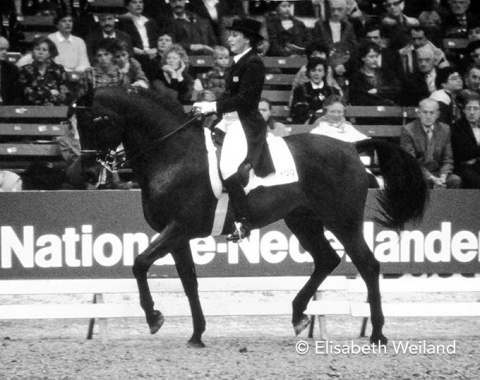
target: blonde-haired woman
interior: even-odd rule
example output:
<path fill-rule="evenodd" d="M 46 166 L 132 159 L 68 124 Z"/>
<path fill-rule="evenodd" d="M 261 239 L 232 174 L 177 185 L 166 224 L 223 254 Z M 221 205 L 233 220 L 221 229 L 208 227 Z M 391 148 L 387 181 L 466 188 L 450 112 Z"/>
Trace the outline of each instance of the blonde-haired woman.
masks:
<path fill-rule="evenodd" d="M 174 44 L 164 52 L 163 58 L 152 83 L 152 87 L 160 93 L 176 98 L 182 103 L 187 103 L 191 100 L 193 91 L 193 79 L 188 73 L 189 58 L 187 53 L 180 45 Z"/>

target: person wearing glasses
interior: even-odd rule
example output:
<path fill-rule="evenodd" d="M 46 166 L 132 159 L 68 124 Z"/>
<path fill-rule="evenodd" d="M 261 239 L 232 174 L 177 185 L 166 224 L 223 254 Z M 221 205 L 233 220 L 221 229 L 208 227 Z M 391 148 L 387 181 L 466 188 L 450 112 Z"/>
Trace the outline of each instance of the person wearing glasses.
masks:
<path fill-rule="evenodd" d="M 436 86 L 438 90 L 434 92 L 429 97 L 439 102 L 440 112 L 438 120 L 451 126 L 461 118 L 461 106 L 459 102 L 459 96 L 463 88 L 463 79 L 459 72 L 455 68 L 449 67 L 437 70 L 437 75 L 435 79 Z"/>
<path fill-rule="evenodd" d="M 400 49 L 408 43 L 409 39 L 409 29 L 420 25 L 418 20 L 415 18 L 406 16 L 403 12 L 405 5 L 404 0 L 385 0 L 383 4 L 386 12 L 381 18 L 381 24 L 385 32 L 385 37 L 390 40 L 390 46 Z"/>

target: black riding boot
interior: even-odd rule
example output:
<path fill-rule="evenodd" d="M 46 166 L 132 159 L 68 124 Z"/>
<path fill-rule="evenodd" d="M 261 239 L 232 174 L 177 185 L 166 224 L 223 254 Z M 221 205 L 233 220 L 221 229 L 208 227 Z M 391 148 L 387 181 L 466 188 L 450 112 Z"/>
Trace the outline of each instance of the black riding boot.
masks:
<path fill-rule="evenodd" d="M 247 198 L 242 185 L 241 174 L 237 172 L 224 181 L 224 185 L 230 197 L 235 215 L 235 221 L 233 233 L 227 236 L 227 240 L 236 242 L 245 238 L 249 237 L 251 227 L 250 220 L 250 216 L 248 208 Z"/>

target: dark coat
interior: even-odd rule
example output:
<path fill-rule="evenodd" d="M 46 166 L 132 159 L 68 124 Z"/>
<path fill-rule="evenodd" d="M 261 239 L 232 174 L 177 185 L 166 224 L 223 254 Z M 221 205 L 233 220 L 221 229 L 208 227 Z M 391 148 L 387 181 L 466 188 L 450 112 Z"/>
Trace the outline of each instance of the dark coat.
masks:
<path fill-rule="evenodd" d="M 18 70 L 16 66 L 9 62 L 3 61 L 0 64 L 0 72 L 1 78 L 0 85 L 1 97 L 3 101 L 3 105 L 10 105 L 18 103 L 18 98 L 19 94 L 18 89 Z"/>
<path fill-rule="evenodd" d="M 456 166 L 460 165 L 465 162 L 474 159 L 480 159 L 480 146 L 477 142 L 471 127 L 467 120 L 463 118 L 454 125 L 451 130 L 452 134 L 451 136 L 451 140 L 455 165 Z"/>
<path fill-rule="evenodd" d="M 480 188 L 480 144 L 478 144 L 470 125 L 466 119 L 463 118 L 451 128 L 452 132 L 451 139 L 453 154 L 455 165 L 455 173 L 461 177 L 464 188 Z M 471 161 L 475 159 L 475 162 Z"/>
<path fill-rule="evenodd" d="M 402 85 L 401 81 L 385 68 L 382 66 L 377 72 L 378 81 L 377 92 L 376 94 L 371 94 L 368 92 L 374 88 L 367 79 L 366 75 L 363 72 L 359 71 L 351 77 L 349 87 L 350 91 L 349 96 L 349 102 L 353 105 L 378 106 L 381 105 L 394 105 L 399 103 L 402 90 Z"/>
<path fill-rule="evenodd" d="M 242 125 L 244 129 L 248 145 L 247 160 L 253 167 L 256 174 L 262 178 L 275 171 L 266 143 L 267 127 L 266 123 L 258 110 L 258 106 L 262 91 L 265 77 L 265 67 L 261 58 L 252 50 L 235 63 L 227 70 L 226 77 L 226 90 L 222 98 L 217 101 L 217 113 L 221 115 L 228 113 L 237 111 Z"/>
<path fill-rule="evenodd" d="M 402 127 L 400 139 L 400 146 L 408 153 L 415 157 L 426 175 L 429 173 L 436 175 L 453 173 L 453 157 L 452 152 L 450 127 L 446 124 L 437 121 L 434 125 L 433 137 L 435 146 L 432 161 L 426 162 L 425 156 L 427 149 L 427 135 L 418 119 Z"/>
<path fill-rule="evenodd" d="M 120 22 L 117 28 L 129 35 L 132 41 L 133 47 L 135 47 L 144 50 L 142 39 L 132 19 L 128 17 L 120 17 Z M 156 69 L 154 60 L 150 60 L 148 56 L 135 54 L 134 58 L 138 60 L 149 80 L 152 80 Z M 150 48 L 157 48 L 157 43 L 160 32 L 156 22 L 150 19 L 145 25 L 147 32 Z"/>
<path fill-rule="evenodd" d="M 144 49 L 141 37 L 132 19 L 128 17 L 121 17 L 119 22 L 118 29 L 124 32 L 130 36 L 133 46 L 140 49 Z M 150 48 L 156 48 L 159 35 L 159 29 L 156 22 L 150 19 L 145 25 L 149 42 Z"/>
<path fill-rule="evenodd" d="M 291 50 L 286 47 L 287 43 L 293 44 L 301 48 L 305 48 L 306 44 L 311 40 L 310 32 L 302 21 L 294 17 L 289 17 L 293 24 L 293 26 L 289 30 L 285 30 L 282 25 L 282 19 L 277 16 L 267 17 L 267 24 L 270 46 L 268 53 L 271 56 L 289 56 L 295 54 L 299 55 L 303 53 Z"/>
<path fill-rule="evenodd" d="M 322 110 L 324 100 L 330 96 L 336 94 L 340 94 L 337 90 L 325 84 L 322 89 L 313 89 L 311 81 L 298 85 L 293 91 L 292 105 L 291 109 L 292 119 L 294 123 L 302 124 L 310 119 L 313 123 L 312 116 L 315 117 L 315 113 Z"/>
<path fill-rule="evenodd" d="M 468 28 L 479 25 L 480 21 L 479 17 L 470 12 L 466 13 L 467 28 L 463 27 L 459 22 L 456 17 L 452 12 L 448 12 L 442 19 L 442 36 L 445 38 L 468 38 Z"/>
<path fill-rule="evenodd" d="M 330 47 L 333 45 L 333 41 L 332 32 L 328 21 L 317 20 L 314 25 L 312 32 L 312 40 L 321 42 Z M 345 45 L 352 50 L 356 48 L 357 44 L 357 38 L 353 27 L 351 23 L 347 21 L 341 21 L 341 39 L 339 42 L 341 45 Z"/>
<path fill-rule="evenodd" d="M 219 44 L 220 42 L 219 38 L 217 38 L 209 21 L 190 12 L 185 12 L 189 21 L 182 19 L 176 19 L 172 18 L 165 22 L 165 26 L 164 28 L 174 41 L 182 46 L 191 55 L 190 45 L 195 44 L 200 44 L 212 47 Z M 200 54 L 205 54 L 209 52 L 203 52 Z M 198 55 L 200 53 L 194 52 Z"/>
<path fill-rule="evenodd" d="M 423 73 L 419 72 L 414 73 L 410 74 L 405 77 L 405 83 L 403 88 L 402 105 L 405 106 L 417 106 L 420 101 L 430 96 L 430 92 Z"/>

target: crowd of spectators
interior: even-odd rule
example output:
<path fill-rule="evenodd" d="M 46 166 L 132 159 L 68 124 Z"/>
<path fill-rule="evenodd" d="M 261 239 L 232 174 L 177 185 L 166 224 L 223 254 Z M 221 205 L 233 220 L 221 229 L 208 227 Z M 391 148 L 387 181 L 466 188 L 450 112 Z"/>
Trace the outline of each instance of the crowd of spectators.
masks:
<path fill-rule="evenodd" d="M 344 0 L 274 1 L 198 0 L 124 0 L 124 10 L 94 9 L 89 1 L 74 2 L 67 0 L 28 2 L 10 0 L 1 17 L 10 22 L 10 28 L 3 21 L 0 40 L 0 104 L 45 105 L 69 105 L 82 94 L 94 92 L 96 88 L 107 86 L 138 86 L 149 88 L 188 104 L 196 100 L 212 101 L 220 98 L 225 90 L 225 73 L 231 61 L 227 43 L 228 27 L 233 19 L 244 16 L 255 18 L 263 23 L 261 33 L 266 39 L 258 48 L 261 56 L 306 57 L 308 63 L 299 70 L 292 85 L 290 101 L 291 121 L 295 123 L 314 123 L 325 114 L 324 100 L 333 95 L 342 97 L 344 105 L 438 107 L 438 116 L 434 122 L 447 126 L 449 136 L 454 136 L 455 125 L 478 125 L 465 106 L 476 108 L 474 95 L 480 93 L 480 2 L 468 0 Z M 57 31 L 45 37 L 35 37 L 27 48 L 21 42 L 18 19 L 24 15 L 51 15 Z M 190 67 L 190 56 L 213 55 L 214 67 L 203 71 Z M 442 42 L 449 38 L 466 40 L 464 49 L 451 49 Z M 6 61 L 7 51 L 22 48 L 22 56 L 15 65 Z M 477 156 L 468 159 L 478 171 L 480 136 L 475 130 Z M 453 143 L 454 172 L 458 165 L 464 166 L 455 150 L 461 149 Z M 263 99 L 263 109 L 271 111 L 271 101 Z M 466 180 L 464 186 L 474 184 L 476 180 Z"/>

